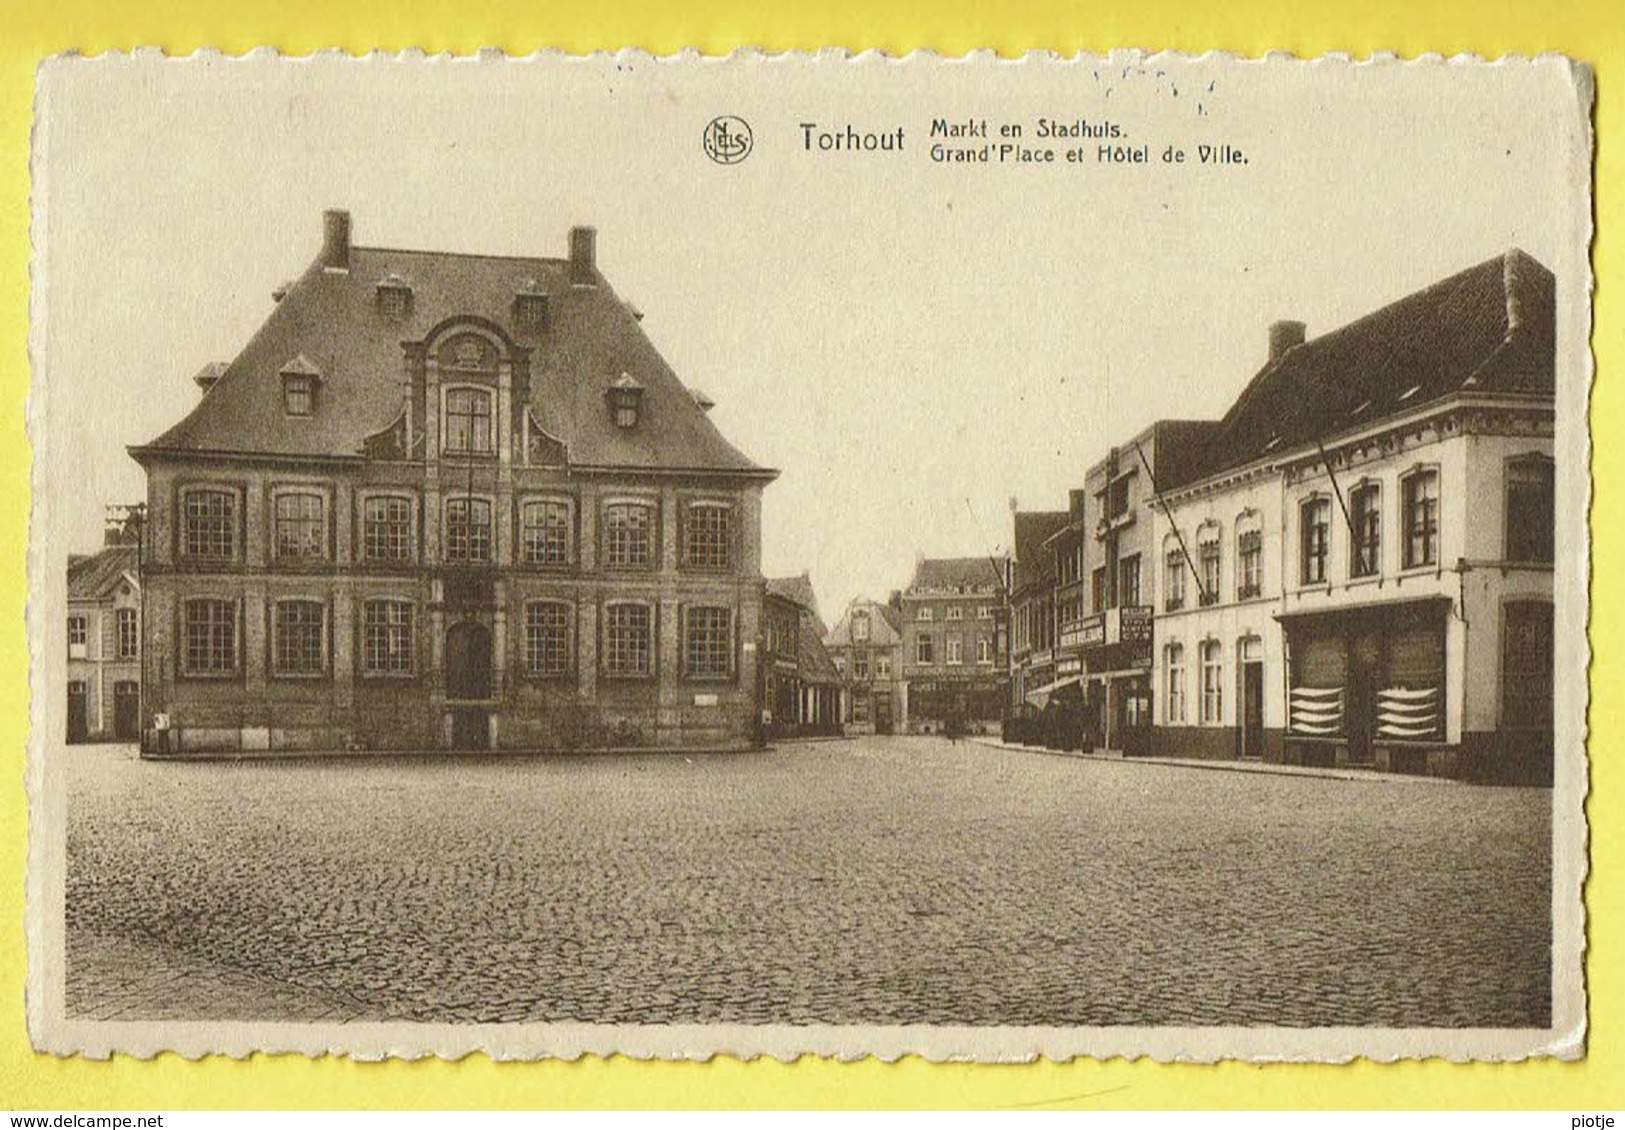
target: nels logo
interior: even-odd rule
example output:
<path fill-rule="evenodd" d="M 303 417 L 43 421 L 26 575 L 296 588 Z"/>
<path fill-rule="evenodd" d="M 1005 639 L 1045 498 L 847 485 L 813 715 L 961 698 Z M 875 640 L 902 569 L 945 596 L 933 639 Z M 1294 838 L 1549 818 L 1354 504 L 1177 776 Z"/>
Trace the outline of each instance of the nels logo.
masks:
<path fill-rule="evenodd" d="M 706 154 L 718 164 L 731 165 L 740 163 L 751 153 L 753 146 L 753 135 L 747 122 L 737 116 L 726 115 L 713 118 L 706 127 L 703 136 L 703 144 Z"/>

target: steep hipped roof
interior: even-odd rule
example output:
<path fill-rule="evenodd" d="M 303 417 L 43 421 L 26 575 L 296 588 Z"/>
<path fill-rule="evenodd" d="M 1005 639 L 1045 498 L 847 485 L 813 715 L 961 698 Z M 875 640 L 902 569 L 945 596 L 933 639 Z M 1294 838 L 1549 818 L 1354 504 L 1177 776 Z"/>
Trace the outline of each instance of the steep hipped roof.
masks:
<path fill-rule="evenodd" d="M 1339 329 L 1286 350 L 1257 374 L 1208 441 L 1205 474 L 1236 466 L 1406 412 L 1456 392 L 1555 394 L 1555 279 L 1551 272 L 1524 252 L 1515 249 L 1393 303 Z"/>
<path fill-rule="evenodd" d="M 1067 525 L 1069 518 L 1068 511 L 1017 511 L 1014 515 L 1014 554 L 1015 564 L 1013 586 L 1017 588 L 1036 583 L 1054 575 L 1054 553 L 1043 549 L 1044 542 Z"/>
<path fill-rule="evenodd" d="M 933 559 L 922 559 L 918 562 L 908 592 L 955 592 L 981 587 L 999 588 L 1002 583 L 1001 570 L 1002 558 L 976 557 Z"/>
<path fill-rule="evenodd" d="M 566 444 L 572 466 L 765 473 L 723 438 L 644 333 L 637 319 L 595 270 L 592 286 L 572 285 L 570 261 L 351 247 L 346 271 L 325 269 L 320 257 L 288 288 L 265 322 L 189 415 L 142 450 L 205 451 L 359 457 L 365 438 L 389 427 L 402 413 L 403 342 L 421 341 L 449 318 L 471 317 L 493 324 L 531 354 L 530 403 L 539 425 Z M 320 372 L 321 385 L 310 417 L 289 417 L 285 412 L 281 373 L 301 355 Z M 637 427 L 616 427 L 604 395 L 624 374 L 644 388 Z M 515 316 L 516 295 L 533 290 L 537 283 L 549 296 L 545 325 L 521 326 Z M 376 288 L 392 275 L 411 288 L 411 301 L 397 317 L 381 311 Z"/>
<path fill-rule="evenodd" d="M 821 620 L 815 593 L 807 572 L 794 576 L 765 579 L 766 591 L 771 595 L 778 596 L 808 611 L 816 618 Z"/>
<path fill-rule="evenodd" d="M 798 634 L 797 674 L 804 682 L 835 685 L 841 681 L 840 675 L 826 649 L 818 628 L 817 617 L 804 608 L 801 613 L 801 629 Z"/>
<path fill-rule="evenodd" d="M 72 561 L 68 571 L 68 597 L 70 601 L 103 599 L 127 574 L 135 578 L 137 569 L 138 547 L 133 545 L 119 545 L 105 548 L 95 554 Z"/>

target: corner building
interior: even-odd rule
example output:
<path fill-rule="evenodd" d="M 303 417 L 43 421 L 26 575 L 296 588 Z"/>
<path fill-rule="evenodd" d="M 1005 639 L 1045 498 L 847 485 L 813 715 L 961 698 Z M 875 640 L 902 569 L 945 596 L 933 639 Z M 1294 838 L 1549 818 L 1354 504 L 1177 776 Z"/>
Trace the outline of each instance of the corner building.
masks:
<path fill-rule="evenodd" d="M 132 453 L 147 472 L 149 537 L 143 551 L 147 753 L 281 749 L 743 747 L 758 734 L 761 490 L 776 476 L 732 448 L 706 416 L 711 401 L 682 385 L 597 269 L 593 229 L 572 229 L 567 259 L 507 258 L 352 246 L 348 212 L 326 213 L 320 254 L 300 278 L 278 290 L 271 315 L 234 361 L 199 373 L 204 398 L 182 422 Z"/>
<path fill-rule="evenodd" d="M 1555 351 L 1555 278 L 1528 254 L 1514 250 L 1417 292 L 1320 338 L 1305 340 L 1302 323 L 1276 323 L 1268 362 L 1219 425 L 1203 477 L 1167 494 L 1156 634 L 1160 753 L 1361 767 L 1483 780 L 1549 783 L 1552 776 Z M 1180 536 L 1191 547 L 1191 560 L 1176 551 Z"/>

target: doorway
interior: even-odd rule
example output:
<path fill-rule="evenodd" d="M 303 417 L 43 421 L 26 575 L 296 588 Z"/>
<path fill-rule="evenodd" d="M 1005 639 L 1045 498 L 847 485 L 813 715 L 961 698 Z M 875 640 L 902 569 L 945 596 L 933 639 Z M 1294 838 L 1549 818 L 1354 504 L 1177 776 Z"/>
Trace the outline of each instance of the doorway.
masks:
<path fill-rule="evenodd" d="M 448 698 L 460 701 L 474 701 L 485 700 L 491 696 L 492 680 L 492 643 L 490 630 L 477 622 L 466 621 L 455 624 L 446 633 L 446 673 Z"/>
<path fill-rule="evenodd" d="M 1240 754 L 1245 759 L 1261 759 L 1263 754 L 1263 731 L 1264 666 L 1261 640 L 1255 637 L 1242 639 L 1238 646 L 1239 674 L 1240 679 L 1238 720 L 1240 725 Z"/>
<path fill-rule="evenodd" d="M 114 684 L 114 737 L 119 740 L 137 740 L 140 735 L 139 709 L 140 705 L 139 684 L 134 681 L 119 681 Z"/>
<path fill-rule="evenodd" d="M 88 698 L 86 682 L 79 680 L 75 680 L 68 683 L 67 722 L 67 743 L 72 744 L 84 743 L 88 737 Z"/>
<path fill-rule="evenodd" d="M 1345 714 L 1349 762 L 1355 765 L 1373 764 L 1374 754 L 1372 743 L 1382 658 L 1382 640 L 1376 631 L 1364 630 L 1353 633 L 1349 641 L 1348 681 Z"/>

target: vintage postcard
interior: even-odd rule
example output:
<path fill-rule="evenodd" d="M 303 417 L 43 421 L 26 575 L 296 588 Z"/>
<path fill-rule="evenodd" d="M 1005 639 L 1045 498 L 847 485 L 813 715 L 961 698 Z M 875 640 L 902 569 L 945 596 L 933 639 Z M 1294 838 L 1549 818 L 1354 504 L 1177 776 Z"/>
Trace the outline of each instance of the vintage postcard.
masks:
<path fill-rule="evenodd" d="M 35 1047 L 58 1054 L 298 1052 L 380 1056 L 836 1057 L 1487 1060 L 1583 1055 L 1592 74 L 1570 59 L 1383 59 L 761 55 L 167 57 L 155 52 L 50 60 L 39 68 L 33 163 L 29 1017 Z"/>

